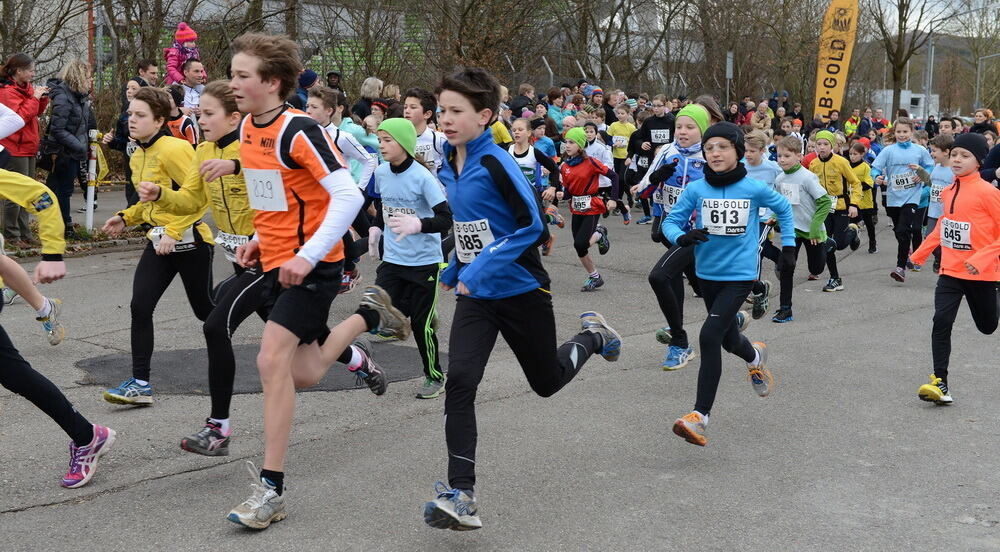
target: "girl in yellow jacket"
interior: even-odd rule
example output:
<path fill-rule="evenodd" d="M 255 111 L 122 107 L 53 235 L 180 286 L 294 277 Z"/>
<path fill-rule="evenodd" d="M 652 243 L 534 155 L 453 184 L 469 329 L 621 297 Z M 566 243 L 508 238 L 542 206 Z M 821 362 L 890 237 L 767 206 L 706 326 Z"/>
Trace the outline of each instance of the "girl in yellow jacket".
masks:
<path fill-rule="evenodd" d="M 274 282 L 262 278 L 259 266 L 247 270 L 235 262 L 235 249 L 246 243 L 254 233 L 253 220 L 255 212 L 251 209 L 240 164 L 239 127 L 242 119 L 228 82 L 219 80 L 208 84 L 201 95 L 199 122 L 206 139 L 198 146 L 182 187 L 177 191 L 147 182 L 137 188 L 140 200 L 177 216 L 185 216 L 202 212 L 207 201 L 219 231 L 215 240 L 234 267 L 234 274 L 222 282 L 212 295 L 216 306 L 204 323 L 209 362 L 210 415 L 199 430 L 181 440 L 181 447 L 191 452 L 213 456 L 228 454 L 231 437 L 229 414 L 235 371 L 235 361 L 230 337 L 246 318 L 256 311 L 266 322 L 272 290 L 267 287 Z"/>
<path fill-rule="evenodd" d="M 844 286 L 837 267 L 836 252 L 850 246 L 853 251 L 860 247 L 859 227 L 850 220 L 859 215 L 858 206 L 861 199 L 861 185 L 847 159 L 834 153 L 833 149 L 837 143 L 836 137 L 831 131 L 824 130 L 817 133 L 815 137 L 817 158 L 809 164 L 809 170 L 817 175 L 821 184 L 833 199 L 833 206 L 830 214 L 825 221 L 826 229 L 829 239 L 827 249 L 827 266 L 830 273 L 830 278 L 823 291 L 831 292 L 844 290 Z"/>
<path fill-rule="evenodd" d="M 204 321 L 213 308 L 211 297 L 213 244 L 211 230 L 200 220 L 207 209 L 207 201 L 203 197 L 201 207 L 193 213 L 182 216 L 173 214 L 154 203 L 140 202 L 108 219 L 103 229 L 112 236 L 120 233 L 126 226 L 139 225 L 150 228 L 147 233 L 148 243 L 136 267 L 131 304 L 131 340 L 133 363 L 133 376 L 103 394 L 105 400 L 116 404 L 147 405 L 152 404 L 152 391 L 149 380 L 154 333 L 152 314 L 159 300 L 176 275 L 180 275 L 190 304 L 197 318 Z M 163 127 L 170 113 L 170 97 L 161 89 L 146 87 L 137 92 L 129 106 L 129 132 L 139 145 L 130 160 L 134 187 L 138 190 L 143 183 L 152 183 L 164 189 L 177 189 L 184 180 L 195 154 L 188 142 L 168 135 Z"/>
<path fill-rule="evenodd" d="M 868 254 L 877 253 L 877 248 L 875 224 L 877 210 L 875 206 L 873 185 L 874 181 L 870 173 L 871 167 L 864 159 L 868 149 L 860 142 L 853 142 L 848 153 L 850 165 L 855 175 L 860 182 L 861 194 L 858 206 L 859 215 L 851 220 L 856 224 L 859 220 L 863 221 L 868 234 L 869 242 Z"/>

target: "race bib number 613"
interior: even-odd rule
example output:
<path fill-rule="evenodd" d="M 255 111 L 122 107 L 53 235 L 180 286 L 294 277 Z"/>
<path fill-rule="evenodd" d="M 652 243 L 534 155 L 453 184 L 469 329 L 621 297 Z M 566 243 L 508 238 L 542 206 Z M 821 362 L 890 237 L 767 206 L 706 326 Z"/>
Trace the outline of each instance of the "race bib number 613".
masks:
<path fill-rule="evenodd" d="M 704 198 L 702 202 L 701 213 L 702 224 L 709 234 L 728 236 L 745 234 L 749 223 L 751 202 L 749 199 L 726 199 Z"/>

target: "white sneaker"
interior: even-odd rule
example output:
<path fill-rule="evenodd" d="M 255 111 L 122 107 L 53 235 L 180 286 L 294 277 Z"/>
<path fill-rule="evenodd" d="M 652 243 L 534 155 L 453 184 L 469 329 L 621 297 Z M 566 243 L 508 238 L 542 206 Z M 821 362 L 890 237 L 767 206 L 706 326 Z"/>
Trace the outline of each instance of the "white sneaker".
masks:
<path fill-rule="evenodd" d="M 276 489 L 261 480 L 258 470 L 252 461 L 247 461 L 248 470 L 251 474 L 254 481 L 251 485 L 252 495 L 229 513 L 227 519 L 235 523 L 254 529 L 266 529 L 273 522 L 281 521 L 287 517 L 283 496 L 277 494 Z"/>

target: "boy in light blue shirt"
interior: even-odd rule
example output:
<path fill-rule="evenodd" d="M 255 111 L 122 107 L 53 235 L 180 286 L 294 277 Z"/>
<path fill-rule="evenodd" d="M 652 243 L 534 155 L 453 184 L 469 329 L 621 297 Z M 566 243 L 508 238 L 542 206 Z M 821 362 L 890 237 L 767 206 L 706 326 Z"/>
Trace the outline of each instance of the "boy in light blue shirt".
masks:
<path fill-rule="evenodd" d="M 377 131 L 381 153 L 385 161 L 375 171 L 375 190 L 381 196 L 382 208 L 376 217 L 376 226 L 384 228 L 382 261 L 377 270 L 376 281 L 391 297 L 394 305 L 409 318 L 424 368 L 425 380 L 416 393 L 417 398 L 431 399 L 439 396 L 443 390 L 444 378 L 440 365 L 435 323 L 440 269 L 443 260 L 440 234 L 452 226 L 452 215 L 437 179 L 425 166 L 415 160 L 416 132 L 412 122 L 401 117 L 382 121 Z M 371 232 L 369 242 L 370 254 L 378 256 L 378 232 Z"/>

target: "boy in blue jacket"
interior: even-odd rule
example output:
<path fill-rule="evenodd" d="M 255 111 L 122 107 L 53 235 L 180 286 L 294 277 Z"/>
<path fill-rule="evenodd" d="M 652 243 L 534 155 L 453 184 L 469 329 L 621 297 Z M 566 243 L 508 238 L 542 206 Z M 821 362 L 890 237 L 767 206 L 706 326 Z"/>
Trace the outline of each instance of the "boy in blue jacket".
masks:
<path fill-rule="evenodd" d="M 557 348 L 549 276 L 542 265 L 538 246 L 548 238 L 537 195 L 511 156 L 495 144 L 487 127 L 496 119 L 495 109 L 500 103 L 500 86 L 496 79 L 481 68 L 467 68 L 443 79 L 436 92 L 440 105 L 439 124 L 447 139 L 445 161 L 438 176 L 445 186 L 454 221 L 455 253 L 440 278 L 443 290 L 455 289 L 458 296 L 451 331 L 448 376 L 446 384 L 445 415 L 449 485 L 436 484 L 437 497 L 424 505 L 425 523 L 440 529 L 467 530 L 482 528 L 474 495 L 477 430 L 474 399 L 499 332 L 513 350 L 532 389 L 541 396 L 551 396 L 574 378 L 588 358 L 597 352 L 608 361 L 618 361 L 622 345 L 621 338 L 596 311 L 581 314 L 581 332 Z"/>
<path fill-rule="evenodd" d="M 768 396 L 774 381 L 766 367 L 767 351 L 763 342 L 752 343 L 738 331 L 737 314 L 759 274 L 760 228 L 758 222 L 758 208 L 771 208 L 783 229 L 794 229 L 793 213 L 788 200 L 763 182 L 747 177 L 747 169 L 740 161 L 745 153 L 743 132 L 733 123 L 722 122 L 709 127 L 702 137 L 702 148 L 707 162 L 704 178 L 688 184 L 663 223 L 665 238 L 680 246 L 694 245 L 695 264 L 708 314 L 699 336 L 702 356 L 694 411 L 675 421 L 673 432 L 693 444 L 706 446 L 705 430 L 721 376 L 721 349 L 735 354 L 747 362 L 748 374 L 754 390 L 761 397 Z M 783 269 L 792 270 L 795 264 L 795 235 L 791 231 L 782 233 L 781 261 Z M 691 211 L 696 211 L 696 219 L 692 229 L 684 231 Z"/>

